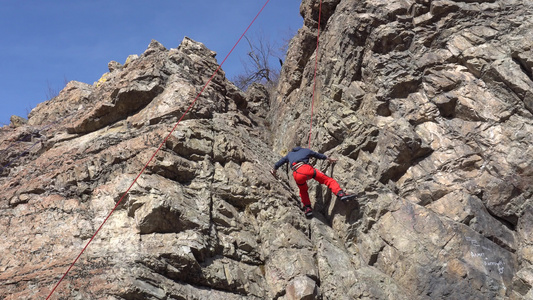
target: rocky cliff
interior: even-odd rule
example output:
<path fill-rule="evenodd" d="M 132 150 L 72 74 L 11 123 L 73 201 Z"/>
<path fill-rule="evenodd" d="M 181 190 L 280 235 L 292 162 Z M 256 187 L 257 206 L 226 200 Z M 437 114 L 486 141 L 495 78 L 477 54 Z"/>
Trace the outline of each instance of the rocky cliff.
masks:
<path fill-rule="evenodd" d="M 241 92 L 219 72 L 140 177 L 55 292 L 52 299 L 533 299 L 533 270 L 532 206 L 533 158 L 533 3 L 529 1 L 499 0 L 456 1 L 446 0 L 323 0 L 319 49 L 315 51 L 320 1 L 304 0 L 300 8 L 305 23 L 291 42 L 278 89 L 271 95 L 259 85 Z M 44 299 L 68 269 L 218 66 L 216 54 L 197 42 L 185 38 L 178 48 L 168 49 L 154 40 L 142 55 L 129 57 L 123 65 L 112 61 L 109 70 L 95 85 L 71 82 L 57 97 L 34 108 L 27 123 L 1 128 L 0 219 L 1 232 L 0 297 L 4 299 Z M 316 166 L 337 178 L 341 185 L 359 197 L 351 203 L 340 203 L 325 187 L 314 184 L 310 188 L 316 218 L 307 220 L 301 212 L 296 185 L 285 171 L 279 181 L 267 174 L 272 164 L 297 143 L 307 144 L 315 59 L 318 63 L 314 125 L 311 135 L 312 147 L 340 160 L 333 167 L 317 161 Z"/>

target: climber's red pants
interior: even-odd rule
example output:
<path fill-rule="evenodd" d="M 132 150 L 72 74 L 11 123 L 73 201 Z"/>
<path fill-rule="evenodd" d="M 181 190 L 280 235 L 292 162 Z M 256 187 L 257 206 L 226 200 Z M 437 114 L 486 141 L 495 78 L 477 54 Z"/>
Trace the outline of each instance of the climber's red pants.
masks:
<path fill-rule="evenodd" d="M 307 164 L 304 164 L 293 172 L 293 176 L 299 188 L 301 200 L 304 205 L 311 205 L 310 199 L 308 193 L 308 189 L 307 180 L 314 179 L 320 183 L 325 185 L 336 195 L 341 189 L 337 181 L 318 170 Z"/>

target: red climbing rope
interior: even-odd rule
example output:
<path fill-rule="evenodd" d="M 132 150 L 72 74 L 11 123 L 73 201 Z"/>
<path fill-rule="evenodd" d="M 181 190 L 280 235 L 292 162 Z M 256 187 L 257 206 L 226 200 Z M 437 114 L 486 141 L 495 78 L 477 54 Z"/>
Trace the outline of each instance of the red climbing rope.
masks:
<path fill-rule="evenodd" d="M 315 98 L 316 82 L 316 78 L 318 62 L 318 54 L 319 40 L 320 34 L 321 16 L 322 4 L 322 0 L 320 0 L 319 8 L 318 27 L 317 36 L 317 40 L 315 54 L 315 60 L 314 77 L 313 90 L 311 107 L 310 126 L 308 141 L 308 148 L 311 148 L 311 137 L 313 125 L 313 118 L 314 106 Z"/>
<path fill-rule="evenodd" d="M 144 172 L 147 167 L 170 137 L 185 116 L 190 110 L 212 80 L 221 68 L 224 63 L 240 42 L 252 25 L 256 20 L 262 12 L 270 0 L 267 0 L 260 10 L 242 34 L 235 44 L 203 87 L 196 97 L 192 102 L 160 145 L 145 165 L 123 195 L 122 196 L 111 211 L 104 220 L 100 226 L 73 262 L 54 287 L 46 299 L 48 300 L 53 294 L 57 288 L 76 263 L 87 248 L 113 213 L 120 204 L 125 197 L 133 186 Z"/>

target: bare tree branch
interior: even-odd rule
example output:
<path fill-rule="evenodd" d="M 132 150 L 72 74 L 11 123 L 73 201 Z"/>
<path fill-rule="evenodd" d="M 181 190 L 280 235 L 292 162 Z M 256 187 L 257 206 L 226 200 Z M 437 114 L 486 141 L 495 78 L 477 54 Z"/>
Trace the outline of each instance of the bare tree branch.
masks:
<path fill-rule="evenodd" d="M 236 85 L 243 90 L 247 89 L 249 85 L 255 82 L 267 85 L 273 85 L 277 84 L 277 80 L 282 66 L 277 67 L 275 63 L 271 63 L 271 59 L 279 59 L 279 55 L 270 41 L 263 34 L 259 34 L 253 40 L 246 36 L 245 37 L 249 47 L 245 60 L 241 59 L 241 61 L 244 70 L 242 74 L 237 75 L 233 80 Z"/>

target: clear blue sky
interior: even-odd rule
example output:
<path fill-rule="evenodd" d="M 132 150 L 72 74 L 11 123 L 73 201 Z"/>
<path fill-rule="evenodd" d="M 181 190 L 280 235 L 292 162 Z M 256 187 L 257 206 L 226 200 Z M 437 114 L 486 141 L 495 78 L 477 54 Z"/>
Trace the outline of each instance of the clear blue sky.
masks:
<path fill-rule="evenodd" d="M 202 43 L 217 53 L 219 64 L 267 0 L 63 0 L 0 0 L 0 126 L 9 124 L 10 115 L 27 116 L 28 112 L 39 103 L 46 101 L 51 90 L 60 91 L 67 81 L 74 80 L 92 84 L 108 71 L 107 64 L 113 60 L 123 64 L 129 54 L 142 54 L 153 38 L 168 48 L 176 48 L 185 35 Z M 252 36 L 262 33 L 274 43 L 282 43 L 302 26 L 303 21 L 299 13 L 300 0 L 271 0 L 247 35 Z M 240 72 L 242 59 L 248 47 L 245 42 L 240 44 L 224 64 L 223 69 L 230 78 Z"/>

